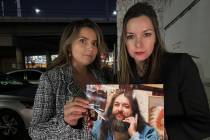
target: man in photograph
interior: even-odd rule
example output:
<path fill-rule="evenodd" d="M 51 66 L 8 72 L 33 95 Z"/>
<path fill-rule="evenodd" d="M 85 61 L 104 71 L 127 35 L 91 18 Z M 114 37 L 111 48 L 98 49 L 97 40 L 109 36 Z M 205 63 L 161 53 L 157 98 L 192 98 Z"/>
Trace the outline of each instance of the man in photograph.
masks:
<path fill-rule="evenodd" d="M 98 140 L 126 140 L 130 139 L 133 140 L 137 140 L 150 139 L 159 140 L 159 137 L 157 132 L 155 129 L 145 122 L 140 112 L 136 98 L 133 98 L 132 90 L 118 90 L 118 92 L 113 95 L 107 109 L 106 114 L 104 118 L 106 118 L 106 120 L 98 120 L 94 123 L 92 131 L 91 131 L 93 136 Z"/>

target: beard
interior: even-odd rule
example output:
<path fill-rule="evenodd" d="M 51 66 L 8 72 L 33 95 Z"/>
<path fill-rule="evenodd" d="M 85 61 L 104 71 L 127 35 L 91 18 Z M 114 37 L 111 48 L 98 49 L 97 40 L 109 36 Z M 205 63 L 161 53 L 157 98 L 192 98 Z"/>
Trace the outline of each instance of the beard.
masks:
<path fill-rule="evenodd" d="M 111 115 L 110 119 L 111 117 L 110 121 L 111 119 L 112 125 L 115 131 L 123 133 L 126 132 L 127 134 L 128 130 L 128 129 L 130 125 L 130 124 L 126 122 L 124 122 L 121 120 L 117 120 L 115 116 L 116 115 Z"/>

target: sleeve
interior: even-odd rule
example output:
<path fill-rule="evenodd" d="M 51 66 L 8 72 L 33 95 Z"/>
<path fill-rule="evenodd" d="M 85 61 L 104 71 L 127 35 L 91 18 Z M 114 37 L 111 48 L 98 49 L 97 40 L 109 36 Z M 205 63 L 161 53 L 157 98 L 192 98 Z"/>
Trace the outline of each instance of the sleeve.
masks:
<path fill-rule="evenodd" d="M 201 81 L 198 70 L 195 64 L 192 59 L 189 55 L 183 55 L 183 56 L 180 67 L 181 72 L 180 70 L 181 75 L 180 84 L 181 101 L 184 107 L 185 115 L 186 118 L 182 118 L 184 119 L 182 125 L 184 129 L 183 133 L 186 135 L 192 136 L 193 135 L 192 139 L 201 139 L 210 136 L 210 112 L 208 103 L 204 88 Z"/>
<path fill-rule="evenodd" d="M 132 140 L 160 140 L 160 139 L 156 130 L 152 127 L 149 127 L 147 125 L 143 133 L 142 134 L 138 132 L 137 132 L 129 139 Z"/>
<path fill-rule="evenodd" d="M 56 138 L 60 138 L 58 137 L 62 135 L 64 136 L 67 134 L 71 133 L 74 129 L 72 128 L 64 122 L 63 116 L 63 112 L 62 110 L 60 114 L 56 114 L 56 102 L 55 104 L 56 99 L 55 95 L 53 91 L 52 85 L 46 73 L 45 73 L 40 77 L 40 82 L 35 98 L 33 109 L 32 125 L 29 129 L 29 135 L 30 135 L 32 139 L 37 139 Z"/>
<path fill-rule="evenodd" d="M 141 133 L 137 132 L 129 139 L 132 140 L 144 140 L 140 138 L 140 134 Z"/>
<path fill-rule="evenodd" d="M 102 121 L 100 120 L 96 120 L 93 125 L 93 127 L 91 131 L 92 136 L 96 139 L 99 139 L 100 133 L 100 129 Z"/>

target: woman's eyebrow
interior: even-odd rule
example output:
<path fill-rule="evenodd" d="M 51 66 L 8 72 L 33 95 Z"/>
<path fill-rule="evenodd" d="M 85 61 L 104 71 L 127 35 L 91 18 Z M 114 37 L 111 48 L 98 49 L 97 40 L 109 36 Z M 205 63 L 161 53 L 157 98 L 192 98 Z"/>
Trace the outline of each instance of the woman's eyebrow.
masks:
<path fill-rule="evenodd" d="M 79 34 L 79 38 L 89 39 L 87 37 L 80 35 Z"/>
<path fill-rule="evenodd" d="M 130 32 L 126 32 L 126 34 L 135 34 L 131 32 Z"/>
<path fill-rule="evenodd" d="M 154 29 L 148 29 L 144 30 L 144 32 L 150 31 L 154 31 Z"/>
<path fill-rule="evenodd" d="M 79 35 L 79 38 L 82 38 L 88 40 L 90 40 L 92 39 L 89 39 L 89 38 L 82 35 Z M 94 41 L 97 42 L 97 40 L 91 40 Z"/>

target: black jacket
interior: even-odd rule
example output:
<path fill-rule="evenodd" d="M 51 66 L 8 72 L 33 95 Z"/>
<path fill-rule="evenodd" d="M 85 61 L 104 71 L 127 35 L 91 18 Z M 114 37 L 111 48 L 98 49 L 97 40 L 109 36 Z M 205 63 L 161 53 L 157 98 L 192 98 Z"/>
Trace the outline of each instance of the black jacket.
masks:
<path fill-rule="evenodd" d="M 168 134 L 169 140 L 198 140 L 202 139 L 206 137 L 210 137 L 210 112 L 208 103 L 206 95 L 199 74 L 198 70 L 195 64 L 190 56 L 186 54 L 180 53 L 168 53 L 164 58 L 164 63 L 160 66 L 162 67 L 161 76 L 161 80 L 164 85 L 165 101 L 165 124 L 166 130 Z"/>

